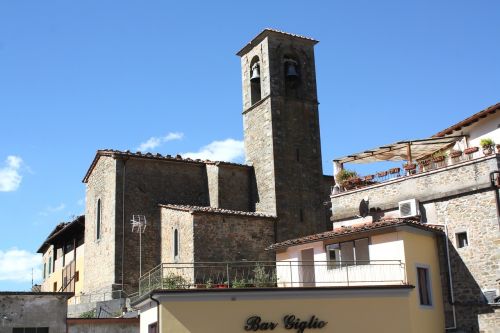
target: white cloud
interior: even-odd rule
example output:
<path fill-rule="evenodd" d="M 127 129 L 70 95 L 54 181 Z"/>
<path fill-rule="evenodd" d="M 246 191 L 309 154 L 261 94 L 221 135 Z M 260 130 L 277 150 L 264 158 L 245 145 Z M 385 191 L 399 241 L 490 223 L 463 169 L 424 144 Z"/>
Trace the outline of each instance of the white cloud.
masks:
<path fill-rule="evenodd" d="M 164 143 L 175 140 L 179 140 L 183 138 L 183 133 L 180 133 L 176 132 L 174 133 L 169 133 L 166 135 L 162 137 L 152 137 L 150 138 L 146 141 L 142 143 L 136 148 L 137 150 L 142 152 L 149 151 L 156 148 Z"/>
<path fill-rule="evenodd" d="M 43 211 L 39 212 L 39 215 L 44 216 L 48 216 L 49 214 L 61 211 L 66 208 L 66 204 L 62 203 L 57 206 L 53 207 L 54 206 L 49 206 L 44 209 Z"/>
<path fill-rule="evenodd" d="M 182 154 L 183 157 L 187 157 L 195 159 L 207 159 L 215 161 L 219 161 L 238 162 L 242 161 L 244 156 L 244 145 L 243 141 L 239 141 L 230 138 L 223 141 L 214 141 L 208 145 L 204 146 L 197 152 L 189 152 Z"/>
<path fill-rule="evenodd" d="M 12 249 L 5 251 L 0 250 L 0 281 L 9 280 L 15 282 L 22 282 L 31 281 L 32 275 L 32 268 L 35 281 L 41 279 L 41 271 L 42 257 L 38 254 L 33 254 L 24 250 L 20 250 L 16 248 L 12 248 Z"/>
<path fill-rule="evenodd" d="M 7 192 L 16 191 L 19 187 L 22 180 L 22 176 L 19 172 L 22 164 L 22 160 L 19 156 L 7 156 L 4 167 L 0 168 L 0 192 Z"/>

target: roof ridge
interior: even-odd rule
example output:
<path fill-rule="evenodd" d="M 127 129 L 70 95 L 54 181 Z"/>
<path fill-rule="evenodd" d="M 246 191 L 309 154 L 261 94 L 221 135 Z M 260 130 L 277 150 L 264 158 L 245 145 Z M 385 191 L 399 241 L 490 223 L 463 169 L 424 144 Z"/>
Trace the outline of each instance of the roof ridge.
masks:
<path fill-rule="evenodd" d="M 273 250 L 286 247 L 319 241 L 336 237 L 337 236 L 352 234 L 359 232 L 375 230 L 381 228 L 395 226 L 400 226 L 407 225 L 435 232 L 442 232 L 441 228 L 437 226 L 424 223 L 409 219 L 399 218 L 390 219 L 376 222 L 369 222 L 346 227 L 344 226 L 331 230 L 316 234 L 309 235 L 273 244 L 266 248 L 266 250 Z"/>
<path fill-rule="evenodd" d="M 173 155 L 167 154 L 168 155 L 163 155 L 159 153 L 143 152 L 139 151 L 133 152 L 129 150 L 105 149 L 98 149 L 94 158 L 82 181 L 84 183 L 86 183 L 100 156 L 119 156 L 137 158 L 157 160 L 179 162 L 185 163 L 202 164 L 207 165 L 207 164 L 232 166 L 243 167 L 248 168 L 252 166 L 246 164 L 224 161 L 214 161 L 207 159 L 204 160 L 200 159 L 183 158 L 180 154 Z"/>
<path fill-rule="evenodd" d="M 208 206 L 187 205 L 181 204 L 159 204 L 160 207 L 175 209 L 192 212 L 220 213 L 222 214 L 250 216 L 272 218 L 276 218 L 276 216 L 271 214 L 260 212 L 242 211 L 216 207 Z"/>

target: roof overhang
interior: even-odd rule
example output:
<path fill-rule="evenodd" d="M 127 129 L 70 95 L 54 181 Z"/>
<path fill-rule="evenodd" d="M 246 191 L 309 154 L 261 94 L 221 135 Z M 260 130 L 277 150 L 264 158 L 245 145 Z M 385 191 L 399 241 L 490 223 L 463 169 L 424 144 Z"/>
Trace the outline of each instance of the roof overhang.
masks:
<path fill-rule="evenodd" d="M 371 163 L 385 161 L 409 161 L 409 153 L 411 154 L 412 160 L 417 160 L 433 153 L 451 146 L 464 137 L 462 134 L 457 136 L 434 137 L 423 139 L 419 139 L 407 141 L 402 141 L 357 153 L 334 159 L 334 162 L 343 163 Z"/>

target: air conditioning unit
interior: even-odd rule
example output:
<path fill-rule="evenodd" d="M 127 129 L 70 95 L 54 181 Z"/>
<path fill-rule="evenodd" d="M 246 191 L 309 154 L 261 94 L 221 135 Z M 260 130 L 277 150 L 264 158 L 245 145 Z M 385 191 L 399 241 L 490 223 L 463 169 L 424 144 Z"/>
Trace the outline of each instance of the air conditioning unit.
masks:
<path fill-rule="evenodd" d="M 398 203 L 399 207 L 399 213 L 401 218 L 411 217 L 420 215 L 419 214 L 419 203 L 417 199 L 412 199 L 408 200 L 402 201 Z"/>

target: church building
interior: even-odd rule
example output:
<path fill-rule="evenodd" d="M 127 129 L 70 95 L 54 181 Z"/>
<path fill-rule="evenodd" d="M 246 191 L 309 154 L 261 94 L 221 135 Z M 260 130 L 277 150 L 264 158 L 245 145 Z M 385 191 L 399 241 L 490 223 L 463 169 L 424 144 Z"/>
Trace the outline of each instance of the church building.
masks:
<path fill-rule="evenodd" d="M 186 159 L 179 156 L 112 150 L 98 150 L 83 180 L 86 185 L 85 238 L 85 279 L 83 289 L 85 293 L 110 292 L 116 290 L 137 291 L 139 276 L 163 262 L 254 261 L 274 260 L 274 255 L 263 250 L 274 243 L 327 230 L 329 224 L 328 207 L 324 205 L 334 178 L 323 175 L 314 56 L 314 39 L 269 29 L 265 29 L 236 54 L 241 57 L 243 97 L 243 123 L 246 160 L 244 164 Z M 139 229 L 132 230 L 130 222 L 134 216 L 141 216 L 145 221 Z"/>

